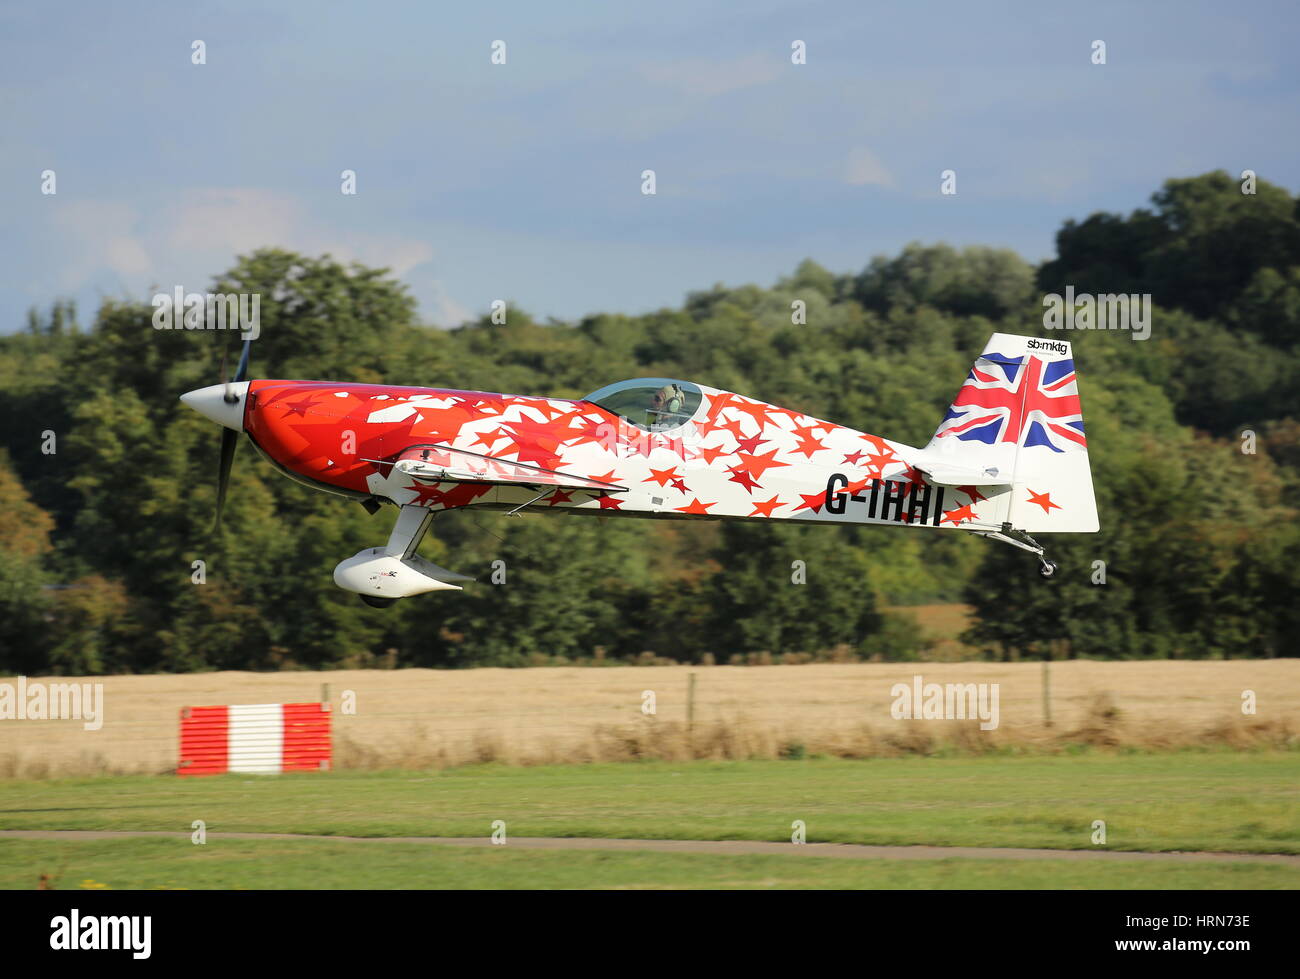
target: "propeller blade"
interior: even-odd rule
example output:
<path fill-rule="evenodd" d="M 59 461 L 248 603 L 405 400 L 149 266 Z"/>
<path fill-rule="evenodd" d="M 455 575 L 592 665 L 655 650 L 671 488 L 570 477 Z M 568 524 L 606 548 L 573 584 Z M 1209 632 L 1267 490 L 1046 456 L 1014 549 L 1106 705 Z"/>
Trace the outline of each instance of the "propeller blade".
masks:
<path fill-rule="evenodd" d="M 230 428 L 224 428 L 221 445 L 215 521 L 213 528 L 214 532 L 219 530 L 234 456 L 240 433 Z M 226 355 L 223 348 L 222 372 L 225 389 L 224 400 L 229 404 L 235 404 L 238 400 L 232 389 L 232 384 L 244 381 L 247 373 L 251 348 L 251 338 L 245 338 L 239 362 L 233 381 L 226 379 Z"/>
<path fill-rule="evenodd" d="M 245 380 L 249 363 L 252 339 L 244 339 L 240 360 L 238 365 L 234 382 L 237 383 Z"/>
<path fill-rule="evenodd" d="M 220 456 L 218 486 L 216 508 L 216 515 L 213 530 L 219 530 L 226 497 L 230 473 L 239 436 L 239 433 L 231 429 L 223 429 Z"/>

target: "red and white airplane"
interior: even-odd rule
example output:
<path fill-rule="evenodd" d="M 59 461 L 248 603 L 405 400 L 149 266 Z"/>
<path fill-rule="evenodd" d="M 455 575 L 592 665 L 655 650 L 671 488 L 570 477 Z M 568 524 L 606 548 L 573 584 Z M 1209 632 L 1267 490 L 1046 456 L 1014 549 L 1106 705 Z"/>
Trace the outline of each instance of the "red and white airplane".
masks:
<path fill-rule="evenodd" d="M 218 493 L 218 522 L 239 432 L 281 473 L 310 487 L 357 500 L 373 513 L 385 502 L 400 508 L 387 545 L 363 550 L 335 567 L 334 581 L 378 608 L 410 595 L 461 587 L 469 578 L 431 564 L 415 553 L 436 512 L 458 508 L 664 518 L 786 520 L 962 530 L 1008 543 L 1037 555 L 1044 578 L 1057 571 L 1029 532 L 1096 532 L 1098 522 L 1071 348 L 1065 341 L 993 334 L 928 445 L 919 449 L 736 394 L 681 380 L 646 377 L 608 385 L 579 400 L 341 382 L 246 379 L 250 341 L 246 341 L 235 380 L 185 393 L 180 400 L 224 427 Z"/>

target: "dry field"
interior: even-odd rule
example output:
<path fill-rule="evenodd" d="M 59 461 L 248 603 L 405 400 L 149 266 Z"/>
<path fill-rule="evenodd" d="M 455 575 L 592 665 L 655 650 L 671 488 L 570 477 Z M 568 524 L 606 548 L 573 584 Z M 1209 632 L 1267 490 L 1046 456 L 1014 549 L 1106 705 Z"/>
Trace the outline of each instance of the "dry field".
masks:
<path fill-rule="evenodd" d="M 1050 665 L 1051 727 L 1044 724 L 1041 663 L 816 664 L 761 667 L 642 667 L 294 672 L 88 677 L 104 684 L 104 725 L 87 732 L 79 721 L 0 720 L 0 777 L 165 772 L 176 764 L 178 713 L 183 706 L 314 701 L 327 683 L 334 712 L 337 767 L 436 767 L 486 761 L 526 764 L 646 758 L 769 758 L 821 754 L 850 758 L 1017 749 L 1052 752 L 1080 744 L 1117 748 L 1162 749 L 1197 745 L 1239 747 L 1300 745 L 1300 660 L 1215 662 L 1064 662 Z M 1000 726 L 982 733 L 977 721 L 893 720 L 891 687 L 920 673 L 927 683 L 999 683 Z M 690 673 L 696 676 L 694 721 L 687 730 L 687 692 Z M 1241 713 L 1242 691 L 1254 690 L 1259 704 L 1253 717 Z M 655 715 L 641 711 L 648 690 L 654 694 Z M 345 710 L 351 693 L 356 713 Z"/>

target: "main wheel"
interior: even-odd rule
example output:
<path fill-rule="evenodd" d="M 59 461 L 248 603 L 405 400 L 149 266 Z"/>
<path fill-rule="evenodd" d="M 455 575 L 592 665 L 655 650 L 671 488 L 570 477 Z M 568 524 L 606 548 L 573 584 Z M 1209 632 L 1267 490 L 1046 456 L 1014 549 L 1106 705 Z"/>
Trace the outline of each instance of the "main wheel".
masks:
<path fill-rule="evenodd" d="M 1058 569 L 1058 565 L 1054 562 L 1042 559 L 1039 571 L 1040 576 L 1046 579 L 1053 577 Z"/>
<path fill-rule="evenodd" d="M 395 603 L 397 599 L 388 598 L 366 595 L 360 595 L 361 600 L 366 604 L 375 608 L 387 608 Z"/>

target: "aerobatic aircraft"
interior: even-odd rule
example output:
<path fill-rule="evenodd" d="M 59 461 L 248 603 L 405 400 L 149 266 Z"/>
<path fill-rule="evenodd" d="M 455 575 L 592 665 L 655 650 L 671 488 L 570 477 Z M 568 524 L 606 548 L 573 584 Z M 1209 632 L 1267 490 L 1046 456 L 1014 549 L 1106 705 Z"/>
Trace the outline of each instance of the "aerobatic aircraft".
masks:
<path fill-rule="evenodd" d="M 423 592 L 454 589 L 473 579 L 438 567 L 415 553 L 436 512 L 462 508 L 648 518 L 806 521 L 966 531 L 1035 553 L 1044 578 L 1057 570 L 1031 532 L 1096 532 L 1098 522 L 1071 346 L 1065 342 L 994 333 L 925 448 L 916 448 L 744 396 L 679 379 L 641 378 L 613 383 L 577 400 L 443 389 L 322 381 L 246 380 L 251 340 L 246 340 L 235 379 L 183 394 L 181 401 L 224 427 L 218 482 L 218 525 L 239 432 L 283 475 L 316 489 L 357 500 L 372 513 L 389 503 L 399 510 L 387 544 L 361 551 L 335 567 L 334 582 L 377 608 Z"/>

